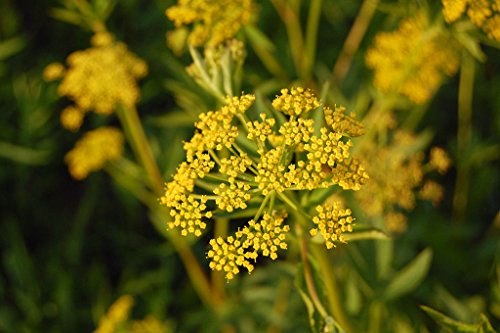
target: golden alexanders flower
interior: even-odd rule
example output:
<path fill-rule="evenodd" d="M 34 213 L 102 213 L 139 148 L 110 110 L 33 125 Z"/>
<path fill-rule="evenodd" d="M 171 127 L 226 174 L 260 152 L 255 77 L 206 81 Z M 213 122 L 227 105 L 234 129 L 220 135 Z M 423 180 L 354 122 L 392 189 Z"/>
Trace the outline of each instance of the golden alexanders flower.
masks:
<path fill-rule="evenodd" d="M 429 25 L 427 19 L 423 14 L 403 20 L 395 32 L 380 32 L 375 37 L 373 45 L 366 53 L 366 63 L 368 67 L 374 70 L 374 84 L 376 88 L 385 93 L 398 93 L 407 97 L 415 104 L 420 104 L 429 100 L 438 89 L 444 77 L 454 75 L 458 68 L 458 54 L 451 40 L 446 37 L 437 29 Z"/>
<path fill-rule="evenodd" d="M 374 218 L 381 217 L 385 224 L 387 231 L 396 234 L 403 232 L 406 228 L 406 217 L 402 212 L 414 210 L 417 198 L 431 201 L 435 204 L 441 199 L 443 190 L 439 184 L 425 180 L 425 174 L 435 170 L 442 174 L 450 167 L 451 162 L 442 148 L 435 147 L 431 149 L 428 165 L 424 163 L 425 155 L 421 150 L 419 138 L 408 131 L 398 130 L 387 144 L 377 147 L 375 140 L 360 142 L 359 153 L 365 159 L 371 161 L 367 168 L 370 175 L 370 182 L 354 195 L 355 200 L 366 216 Z"/>
<path fill-rule="evenodd" d="M 449 24 L 459 19 L 465 12 L 472 23 L 483 30 L 486 33 L 488 37 L 494 40 L 500 41 L 500 0 L 442 0 L 443 8 L 443 14 L 445 19 Z"/>
<path fill-rule="evenodd" d="M 254 5 L 252 0 L 179 0 L 177 5 L 171 7 L 166 10 L 166 15 L 175 25 L 179 29 L 186 25 L 192 24 L 193 27 L 188 37 L 188 43 L 194 47 L 203 46 L 214 47 L 221 43 L 234 37 L 239 30 L 244 26 L 249 24 L 254 10 Z"/>
<path fill-rule="evenodd" d="M 330 108 L 323 106 L 312 91 L 298 87 L 290 89 L 283 89 L 271 104 L 274 110 L 265 110 L 256 116 L 251 110 L 255 97 L 249 94 L 238 97 L 227 97 L 225 105 L 216 111 L 211 111 L 201 115 L 195 125 L 196 131 L 190 141 L 183 143 L 187 161 L 180 164 L 171 181 L 166 184 L 165 195 L 161 197 L 160 202 L 170 208 L 171 220 L 167 222 L 168 229 L 179 228 L 182 235 L 201 236 L 213 217 L 234 214 L 254 217 L 232 236 L 210 240 L 211 249 L 207 254 L 211 261 L 211 269 L 225 272 L 227 278 L 231 280 L 243 267 L 252 272 L 254 263 L 260 255 L 276 260 L 278 250 L 286 248 L 285 238 L 292 226 L 285 224 L 286 212 L 308 216 L 305 226 L 314 234 L 318 230 L 328 249 L 345 240 L 341 233 L 352 231 L 351 211 L 335 205 L 324 206 L 303 201 L 300 205 L 296 198 L 307 192 L 333 189 L 358 190 L 369 178 L 361 162 L 350 154 L 352 144 L 350 137 L 363 133 L 363 127 L 341 107 Z"/>
<path fill-rule="evenodd" d="M 148 315 L 144 319 L 136 320 L 131 320 L 129 317 L 135 300 L 129 295 L 124 295 L 119 298 L 111 305 L 106 314 L 101 317 L 98 327 L 92 333 L 116 333 L 120 332 L 135 333 L 167 333 L 171 331 L 167 325 L 152 315 Z"/>
<path fill-rule="evenodd" d="M 61 96 L 65 96 L 74 101 L 75 105 L 65 110 L 61 116 L 61 120 L 64 127 L 73 131 L 77 130 L 82 123 L 85 112 L 92 111 L 102 114 L 111 114 L 119 105 L 130 106 L 136 105 L 140 92 L 136 81 L 147 74 L 147 64 L 128 50 L 125 44 L 116 41 L 110 33 L 103 31 L 95 34 L 92 38 L 91 42 L 93 46 L 88 49 L 74 52 L 67 57 L 67 69 L 60 64 L 51 64 L 44 70 L 44 77 L 48 80 L 63 78 L 57 90 Z"/>
<path fill-rule="evenodd" d="M 111 333 L 115 332 L 117 328 L 121 326 L 128 319 L 131 309 L 133 305 L 134 301 L 132 297 L 128 295 L 122 296 L 112 304 L 107 313 L 100 319 L 98 328 L 92 333 Z"/>
<path fill-rule="evenodd" d="M 124 139 L 120 130 L 112 127 L 102 127 L 95 130 L 88 132 L 78 141 L 73 149 L 66 154 L 65 161 L 68 166 L 69 171 L 73 178 L 80 180 L 86 178 L 90 172 L 99 170 L 104 166 L 106 162 L 116 160 L 121 156 L 123 151 Z"/>

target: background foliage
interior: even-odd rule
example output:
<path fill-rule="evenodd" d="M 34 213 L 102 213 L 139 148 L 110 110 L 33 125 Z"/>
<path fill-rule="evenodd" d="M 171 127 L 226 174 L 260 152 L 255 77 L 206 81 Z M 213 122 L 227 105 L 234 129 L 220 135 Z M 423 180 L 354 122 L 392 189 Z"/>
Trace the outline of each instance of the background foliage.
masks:
<path fill-rule="evenodd" d="M 294 285 L 294 267 L 286 262 L 261 265 L 251 276 L 242 278 L 227 285 L 230 298 L 225 310 L 216 318 L 204 308 L 195 294 L 171 245 L 160 236 L 148 220 L 147 210 L 102 173 L 93 173 L 84 183 L 70 179 L 63 158 L 79 136 L 63 130 L 59 124 L 59 112 L 67 103 L 56 95 L 56 86 L 44 82 L 41 77 L 44 66 L 54 61 L 61 61 L 74 50 L 87 48 L 91 32 L 54 19 L 52 9 L 61 6 L 59 1 L 2 0 L 0 4 L 0 177 L 1 190 L 0 332 L 91 332 L 111 303 L 123 294 L 135 295 L 136 301 L 132 316 L 139 319 L 150 313 L 168 323 L 174 332 L 220 332 L 222 323 L 235 323 L 241 332 L 301 332 L 309 330 L 307 310 Z M 500 230 L 499 203 L 500 50 L 484 43 L 481 48 L 487 58 L 475 68 L 471 143 L 464 152 L 457 149 L 457 95 L 459 75 L 447 80 L 430 103 L 418 129 L 433 132 L 433 144 L 445 147 L 451 154 L 455 167 L 438 181 L 445 186 L 444 199 L 438 208 L 422 201 L 409 216 L 408 230 L 394 241 L 394 257 L 385 259 L 393 275 L 423 273 L 420 284 L 401 290 L 395 281 L 376 277 L 382 263 L 374 255 L 374 241 L 338 249 L 347 252 L 337 264 L 341 267 L 358 264 L 357 256 L 363 256 L 365 266 L 342 273 L 344 302 L 352 315 L 367 323 L 371 314 L 359 310 L 367 299 L 358 283 L 364 280 L 374 292 L 371 311 L 380 311 L 394 319 L 380 324 L 380 332 L 437 331 L 437 325 L 417 306 L 424 304 L 465 322 L 478 322 L 480 313 L 486 314 L 495 328 L 500 326 Z M 184 67 L 191 62 L 188 53 L 177 58 L 165 45 L 165 33 L 174 27 L 165 17 L 164 12 L 174 1 L 162 0 L 151 1 L 119 0 L 107 20 L 108 28 L 149 64 L 150 74 L 142 81 L 139 111 L 166 179 L 182 158 L 181 141 L 189 136 L 196 115 L 213 107 L 216 102 L 185 74 Z M 274 44 L 276 56 L 286 71 L 279 78 L 268 72 L 250 46 L 245 66 L 244 91 L 258 90 L 267 96 L 296 79 L 287 33 L 273 6 L 261 0 L 257 25 Z M 324 0 L 319 30 L 317 57 L 314 74 L 319 79 L 328 77 L 359 8 L 359 3 L 347 0 L 329 1 Z M 412 1 L 384 1 L 380 6 L 354 59 L 353 66 L 334 99 L 349 107 L 357 102 L 351 98 L 367 88 L 372 75 L 363 62 L 364 54 L 378 31 L 393 29 Z M 465 165 L 469 182 L 466 205 L 457 217 L 452 205 L 457 168 Z M 196 253 L 203 262 L 206 241 L 193 244 Z M 429 1 L 433 10 L 438 13 L 440 4 Z M 408 263 L 429 268 L 412 268 Z M 388 287 L 394 295 L 387 298 Z M 307 13 L 307 2 L 302 13 Z"/>

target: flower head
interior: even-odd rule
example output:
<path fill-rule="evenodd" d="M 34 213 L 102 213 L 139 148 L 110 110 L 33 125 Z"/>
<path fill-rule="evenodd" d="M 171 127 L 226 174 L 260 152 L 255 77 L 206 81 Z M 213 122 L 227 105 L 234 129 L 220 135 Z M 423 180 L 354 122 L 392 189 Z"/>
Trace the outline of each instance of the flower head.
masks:
<path fill-rule="evenodd" d="M 60 117 L 60 121 L 63 127 L 69 131 L 76 132 L 81 126 L 83 122 L 84 116 L 84 112 L 78 108 L 74 106 L 68 106 L 61 112 Z"/>
<path fill-rule="evenodd" d="M 77 108 L 83 111 L 93 111 L 103 114 L 111 114 L 118 105 L 133 106 L 139 98 L 139 89 L 137 85 L 137 80 L 145 76 L 147 72 L 147 66 L 145 62 L 130 52 L 125 44 L 115 41 L 112 35 L 107 32 L 100 32 L 92 37 L 93 47 L 85 50 L 73 52 L 67 59 L 68 68 L 62 69 L 55 65 L 49 65 L 45 71 L 45 76 L 52 78 L 63 75 L 63 79 L 58 88 L 58 93 L 62 96 L 66 96 L 74 101 Z"/>
<path fill-rule="evenodd" d="M 415 207 L 417 198 L 425 200 L 431 200 L 435 205 L 442 196 L 442 190 L 436 182 L 425 181 L 426 172 L 434 170 L 444 173 L 450 162 L 445 152 L 440 148 L 432 148 L 428 164 L 424 165 L 424 155 L 420 150 L 418 137 L 407 131 L 399 130 L 394 133 L 393 139 L 382 145 L 377 146 L 371 141 L 360 142 L 360 155 L 371 162 L 367 167 L 371 180 L 359 191 L 354 194 L 355 199 L 362 210 L 368 217 L 382 217 L 389 232 L 397 233 L 403 232 L 406 228 L 406 218 L 403 211 L 411 211 Z"/>
<path fill-rule="evenodd" d="M 283 224 L 287 215 L 284 211 L 296 211 L 300 209 L 294 202 L 294 195 L 309 191 L 336 186 L 340 189 L 359 190 L 368 178 L 361 160 L 351 156 L 352 143 L 349 137 L 361 134 L 362 126 L 351 116 L 346 115 L 344 108 L 337 108 L 333 111 L 326 107 L 320 108 L 321 104 L 312 91 L 301 87 L 283 90 L 272 102 L 275 112 L 281 112 L 283 117 L 272 117 L 272 112 L 255 115 L 251 111 L 255 97 L 251 95 L 227 98 L 224 107 L 201 115 L 195 125 L 196 131 L 191 140 L 185 142 L 186 161 L 181 164 L 166 187 L 165 195 L 161 197 L 160 202 L 170 208 L 172 220 L 167 222 L 168 228 L 180 228 L 182 235 L 194 234 L 199 237 L 209 224 L 212 217 L 221 214 L 240 214 L 251 206 L 258 208 L 254 218 L 232 236 L 210 240 L 211 249 L 207 255 L 212 269 L 225 272 L 227 278 L 231 280 L 243 267 L 252 272 L 255 260 L 261 255 L 276 260 L 279 250 L 286 248 L 285 237 L 291 226 Z M 310 228 L 321 232 L 329 249 L 336 242 L 345 241 L 341 234 L 352 230 L 350 210 L 333 210 L 323 217 L 311 218 Z M 335 225 L 326 220 L 331 217 L 338 218 Z M 312 117 L 312 112 L 322 112 L 322 117 Z"/>
<path fill-rule="evenodd" d="M 133 305 L 134 301 L 132 297 L 128 295 L 125 295 L 116 300 L 109 309 L 107 313 L 101 318 L 98 327 L 93 333 L 110 333 L 115 332 L 115 329 L 124 322 L 127 321 L 130 312 Z"/>
<path fill-rule="evenodd" d="M 458 70 L 458 55 L 451 41 L 439 34 L 431 34 L 427 20 L 422 14 L 402 21 L 395 32 L 381 32 L 376 35 L 373 46 L 367 51 L 366 58 L 367 66 L 375 71 L 374 76 L 374 85 L 381 91 L 387 93 L 393 92 L 401 94 L 407 97 L 416 104 L 424 103 L 431 98 L 440 85 L 445 75 L 451 76 Z"/>
<path fill-rule="evenodd" d="M 489 38 L 500 42 L 500 2 L 497 0 L 442 0 L 443 10 L 443 15 L 448 24 L 458 20 L 465 12 L 472 23 L 483 30 Z"/>
<path fill-rule="evenodd" d="M 188 37 L 188 43 L 196 47 L 205 45 L 211 47 L 216 46 L 226 40 L 232 39 L 242 27 L 250 23 L 252 14 L 254 10 L 254 5 L 252 0 L 179 0 L 177 5 L 171 7 L 166 10 L 166 15 L 174 24 L 179 29 L 186 25 L 192 24 L 193 28 Z"/>
<path fill-rule="evenodd" d="M 73 149 L 65 155 L 65 161 L 73 178 L 80 180 L 86 178 L 90 172 L 98 170 L 102 168 L 106 162 L 118 159 L 122 155 L 124 140 L 122 133 L 118 129 L 110 127 L 102 127 L 87 133 L 78 141 Z"/>

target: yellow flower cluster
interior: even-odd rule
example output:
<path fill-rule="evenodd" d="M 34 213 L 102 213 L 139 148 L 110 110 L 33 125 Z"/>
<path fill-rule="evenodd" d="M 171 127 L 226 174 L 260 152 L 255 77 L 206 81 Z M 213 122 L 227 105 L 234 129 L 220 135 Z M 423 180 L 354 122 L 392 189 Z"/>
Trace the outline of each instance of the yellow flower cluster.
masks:
<path fill-rule="evenodd" d="M 288 115 L 293 116 L 298 116 L 302 114 L 302 113 L 306 113 L 320 106 L 320 102 L 316 98 L 312 92 L 312 91 L 299 87 L 297 88 L 293 88 L 289 91 L 288 89 L 281 89 L 281 96 L 278 96 L 272 103 L 273 107 L 278 110 Z"/>
<path fill-rule="evenodd" d="M 92 333 L 118 333 L 122 332 L 135 333 L 168 333 L 170 330 L 165 323 L 159 321 L 156 317 L 149 315 L 141 320 L 129 320 L 130 312 L 134 302 L 133 298 L 129 295 L 124 295 L 114 302 L 104 316 L 100 319 L 98 327 Z"/>
<path fill-rule="evenodd" d="M 65 161 L 73 178 L 80 180 L 86 178 L 90 172 L 99 170 L 104 166 L 106 162 L 118 159 L 122 155 L 124 143 L 124 138 L 120 130 L 112 127 L 102 127 L 95 130 L 88 132 L 78 141 L 73 149 L 66 154 Z"/>
<path fill-rule="evenodd" d="M 286 234 L 291 230 L 288 225 L 282 225 L 287 214 L 279 214 L 275 212 L 273 215 L 265 213 L 259 222 L 252 220 L 243 229 L 236 232 L 235 237 L 231 236 L 224 240 L 223 238 L 213 239 L 210 242 L 211 249 L 207 252 L 207 257 L 211 259 L 210 266 L 211 269 L 224 272 L 228 280 L 232 279 L 240 271 L 239 267 L 245 267 L 250 273 L 254 268 L 250 260 L 256 261 L 259 255 L 269 257 L 273 260 L 278 258 L 277 253 L 278 249 L 286 249 L 287 245 L 285 241 Z"/>
<path fill-rule="evenodd" d="M 189 234 L 193 234 L 197 236 L 201 236 L 202 232 L 206 227 L 206 223 L 203 219 L 212 217 L 212 212 L 206 212 L 207 207 L 206 205 L 208 198 L 203 195 L 199 196 L 192 193 L 194 189 L 195 180 L 204 178 L 211 170 L 215 164 L 210 158 L 208 154 L 198 153 L 194 159 L 189 163 L 185 162 L 180 165 L 176 174 L 171 182 L 167 184 L 165 196 L 161 197 L 160 202 L 165 205 L 171 208 L 170 213 L 173 220 L 168 222 L 168 229 L 180 228 L 182 235 L 186 236 Z"/>
<path fill-rule="evenodd" d="M 216 111 L 210 111 L 201 115 L 195 125 L 196 131 L 191 139 L 183 144 L 187 161 L 180 164 L 171 181 L 166 184 L 165 194 L 159 201 L 171 209 L 172 220 L 167 222 L 168 228 L 180 228 L 182 235 L 201 235 L 211 217 L 218 214 L 235 214 L 248 208 L 250 202 L 262 205 L 253 220 L 233 237 L 213 239 L 210 243 L 212 249 L 207 256 L 212 259 L 211 268 L 225 273 L 229 280 L 243 267 L 250 271 L 254 268 L 249 259 L 257 259 L 257 253 L 276 259 L 278 248 L 285 248 L 284 236 L 278 236 L 287 232 L 289 227 L 280 227 L 285 216 L 264 214 L 260 220 L 261 212 L 286 208 L 294 210 L 298 209 L 293 203 L 293 191 L 315 190 L 336 185 L 343 189 L 359 190 L 367 180 L 368 176 L 361 161 L 351 156 L 350 151 L 352 144 L 348 136 L 360 135 L 364 128 L 351 116 L 345 115 L 345 109 L 336 107 L 334 111 L 326 107 L 319 109 L 321 104 L 312 91 L 304 88 L 283 89 L 271 104 L 274 108 L 285 115 L 279 120 L 269 116 L 271 112 L 254 117 L 249 111 L 255 99 L 252 95 L 228 98 L 225 105 Z M 330 248 L 335 241 L 344 241 L 339 232 L 350 231 L 350 211 L 337 209 L 326 214 L 337 216 L 339 225 L 324 224 L 318 227 Z M 322 118 L 311 114 L 314 109 L 325 111 Z"/>
<path fill-rule="evenodd" d="M 434 170 L 444 173 L 451 163 L 443 149 L 434 147 L 431 151 L 428 165 L 423 165 L 425 155 L 419 151 L 419 139 L 411 133 L 400 130 L 395 132 L 393 139 L 386 146 L 378 147 L 372 142 L 365 141 L 361 143 L 361 150 L 359 154 L 370 161 L 368 169 L 370 176 L 370 182 L 361 190 L 354 194 L 356 200 L 366 215 L 370 217 L 383 216 L 386 228 L 393 233 L 400 233 L 406 229 L 406 217 L 399 211 L 404 210 L 409 211 L 415 207 L 417 197 L 437 203 L 442 198 L 442 189 L 437 183 L 427 181 L 419 191 L 418 190 L 422 185 L 425 173 Z"/>
<path fill-rule="evenodd" d="M 441 174 L 442 174 L 446 173 L 451 165 L 451 161 L 448 156 L 444 149 L 443 149 L 439 147 L 433 147 L 430 152 L 429 161 L 430 166 Z"/>
<path fill-rule="evenodd" d="M 114 333 L 118 326 L 128 319 L 131 308 L 133 305 L 134 301 L 132 297 L 128 295 L 124 295 L 119 298 L 109 309 L 107 313 L 101 318 L 98 327 L 93 333 Z"/>
<path fill-rule="evenodd" d="M 443 8 L 443 14 L 445 19 L 449 24 L 457 20 L 466 12 L 471 22 L 482 29 L 488 36 L 490 38 L 494 40 L 500 41 L 500 1 L 496 0 L 442 0 Z"/>
<path fill-rule="evenodd" d="M 85 113 L 80 109 L 76 107 L 72 106 L 68 106 L 61 112 L 60 117 L 60 121 L 63 127 L 69 131 L 76 132 L 81 126 L 83 122 Z"/>
<path fill-rule="evenodd" d="M 193 28 L 188 37 L 188 43 L 196 47 L 205 45 L 210 47 L 214 47 L 226 40 L 233 38 L 242 27 L 250 23 L 254 7 L 253 0 L 179 0 L 177 5 L 171 7 L 166 10 L 166 15 L 175 25 L 179 29 L 186 25 L 193 24 Z"/>
<path fill-rule="evenodd" d="M 147 74 L 147 66 L 145 62 L 130 52 L 125 44 L 115 41 L 112 35 L 107 32 L 98 32 L 92 39 L 92 48 L 74 52 L 67 57 L 68 68 L 64 69 L 61 65 L 51 64 L 45 69 L 44 76 L 49 79 L 63 78 L 58 88 L 58 93 L 62 96 L 66 96 L 76 102 L 74 107 L 82 113 L 93 110 L 98 113 L 109 114 L 113 112 L 118 105 L 133 106 L 139 98 L 139 89 L 136 81 Z M 62 125 L 74 131 L 77 123 L 74 119 L 74 111 L 71 116 L 63 116 L 66 122 Z"/>
<path fill-rule="evenodd" d="M 326 123 L 330 126 L 334 132 L 347 136 L 355 137 L 360 136 L 364 134 L 364 129 L 363 125 L 356 121 L 354 114 L 348 115 L 345 114 L 347 108 L 334 106 L 336 107 L 332 110 L 331 108 L 324 106 L 325 119 Z"/>
<path fill-rule="evenodd" d="M 347 232 L 351 232 L 353 227 L 352 223 L 354 219 L 352 218 L 350 209 L 343 209 L 341 203 L 335 201 L 332 203 L 328 203 L 316 207 L 317 215 L 313 218 L 313 222 L 317 227 L 310 229 L 310 234 L 314 237 L 319 233 L 324 238 L 327 249 L 330 249 L 334 247 L 336 242 L 345 242 L 345 238 L 341 233 Z"/>
<path fill-rule="evenodd" d="M 184 148 L 186 152 L 188 162 L 192 161 L 194 155 L 200 152 L 214 149 L 219 151 L 225 148 L 230 148 L 238 134 L 238 128 L 232 124 L 234 116 L 243 113 L 253 104 L 255 97 L 251 95 L 244 95 L 240 98 L 226 98 L 226 104 L 219 111 L 212 111 L 199 115 L 199 121 L 194 125 L 198 131 L 189 142 L 185 143 Z"/>
<path fill-rule="evenodd" d="M 422 14 L 416 17 L 408 18 L 401 22 L 398 29 L 393 32 L 381 32 L 376 35 L 373 46 L 366 53 L 366 63 L 368 67 L 374 70 L 374 85 L 381 91 L 385 93 L 398 93 L 408 97 L 414 104 L 420 104 L 429 100 L 439 87 L 445 75 L 451 76 L 458 70 L 458 54 L 451 41 L 439 34 L 429 26 L 426 19 Z"/>

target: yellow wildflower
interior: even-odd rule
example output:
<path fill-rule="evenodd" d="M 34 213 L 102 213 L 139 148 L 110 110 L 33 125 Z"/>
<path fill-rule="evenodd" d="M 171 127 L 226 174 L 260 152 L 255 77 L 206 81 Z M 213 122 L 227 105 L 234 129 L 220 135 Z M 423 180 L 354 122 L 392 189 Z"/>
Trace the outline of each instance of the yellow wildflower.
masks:
<path fill-rule="evenodd" d="M 135 104 L 139 97 L 139 90 L 136 80 L 145 76 L 147 72 L 147 66 L 144 61 L 140 59 L 129 51 L 125 44 L 114 41 L 108 32 L 100 32 L 93 37 L 92 42 L 94 46 L 86 50 L 73 52 L 67 59 L 68 67 L 65 72 L 64 77 L 58 89 L 59 94 L 68 97 L 74 101 L 79 109 L 84 111 L 93 110 L 98 113 L 109 114 L 113 112 L 118 105 L 131 106 Z"/>
<path fill-rule="evenodd" d="M 73 178 L 80 180 L 86 178 L 90 172 L 98 170 L 102 168 L 106 162 L 118 159 L 122 154 L 124 142 L 123 134 L 118 129 L 110 127 L 102 127 L 87 133 L 78 141 L 73 149 L 65 155 L 65 161 Z"/>
<path fill-rule="evenodd" d="M 325 244 L 328 249 L 335 247 L 335 242 L 345 242 L 345 238 L 342 234 L 345 232 L 351 232 L 353 227 L 352 223 L 354 220 L 351 216 L 351 211 L 348 209 L 342 209 L 342 204 L 335 202 L 322 205 L 316 207 L 317 215 L 313 217 L 313 222 L 317 227 L 310 229 L 311 236 L 316 236 L 319 232 L 325 241 Z"/>
<path fill-rule="evenodd" d="M 43 76 L 44 80 L 49 81 L 53 81 L 59 79 L 63 77 L 65 73 L 65 69 L 63 65 L 60 63 L 52 63 L 45 67 L 45 68 L 43 72 Z"/>
<path fill-rule="evenodd" d="M 227 279 L 232 279 L 242 267 L 252 272 L 254 266 L 250 261 L 261 255 L 277 259 L 277 250 L 286 248 L 284 237 L 291 227 L 282 225 L 287 214 L 268 213 L 276 211 L 276 206 L 298 209 L 292 191 L 308 191 L 337 185 L 343 189 L 359 190 L 368 178 L 362 162 L 350 154 L 352 143 L 347 136 L 361 135 L 362 127 L 353 117 L 344 115 L 345 109 L 339 107 L 332 111 L 324 106 L 323 119 L 309 118 L 309 111 L 322 106 L 312 91 L 297 87 L 289 90 L 284 88 L 271 104 L 277 112 L 282 112 L 284 116 L 275 118 L 263 113 L 256 117 L 249 114 L 255 96 L 246 95 L 226 99 L 226 104 L 219 109 L 200 115 L 195 125 L 196 131 L 191 139 L 184 144 L 186 162 L 181 163 L 171 181 L 166 184 L 165 195 L 160 198 L 160 203 L 170 208 L 173 219 L 167 222 L 167 228 L 179 228 L 182 235 L 192 234 L 200 236 L 214 214 L 238 214 L 249 206 L 250 202 L 262 205 L 254 217 L 232 236 L 210 240 L 211 249 L 206 256 L 211 259 L 210 268 L 225 273 Z M 335 211 L 329 211 L 326 215 L 338 217 L 338 226 L 316 219 L 317 226 L 311 222 L 311 228 L 320 231 L 326 239 L 329 249 L 336 240 L 345 241 L 340 233 L 352 230 L 350 212 L 336 205 Z M 316 131 L 315 120 L 325 124 Z"/>
<path fill-rule="evenodd" d="M 68 130 L 74 132 L 76 132 L 81 126 L 83 122 L 84 116 L 84 112 L 76 107 L 72 106 L 67 106 L 62 112 L 60 116 L 60 121 L 63 127 Z"/>
<path fill-rule="evenodd" d="M 370 180 L 364 188 L 355 193 L 355 197 L 362 210 L 369 216 L 378 216 L 382 215 L 393 207 L 399 207 L 408 210 L 413 209 L 415 205 L 415 199 L 414 190 L 421 184 L 424 173 L 422 166 L 423 155 L 413 153 L 414 148 L 417 143 L 417 138 L 409 132 L 399 131 L 395 133 L 394 140 L 387 145 L 382 147 L 377 147 L 371 142 L 365 142 L 360 153 L 365 159 L 370 160 L 370 164 L 367 167 L 370 174 Z"/>
<path fill-rule="evenodd" d="M 384 217 L 384 221 L 388 231 L 393 234 L 400 234 L 406 231 L 407 227 L 407 220 L 405 215 L 399 212 L 391 211 L 389 211 Z"/>
<path fill-rule="evenodd" d="M 291 228 L 287 225 L 281 226 L 287 214 L 279 214 L 275 212 L 272 215 L 265 213 L 259 222 L 252 220 L 243 229 L 236 232 L 235 237 L 229 236 L 225 241 L 223 238 L 213 239 L 210 242 L 211 249 L 207 252 L 207 257 L 211 259 L 210 268 L 217 271 L 223 271 L 228 281 L 240 272 L 239 267 L 245 267 L 250 273 L 254 268 L 250 261 L 251 259 L 255 262 L 259 255 L 267 256 L 274 260 L 278 257 L 277 253 L 279 249 L 286 249 L 285 237 Z"/>
<path fill-rule="evenodd" d="M 445 20 L 449 23 L 450 23 L 458 19 L 465 12 L 467 4 L 469 0 L 442 0 L 443 8 L 443 13 Z"/>
<path fill-rule="evenodd" d="M 233 38 L 242 27 L 249 24 L 251 20 L 251 16 L 254 10 L 254 5 L 252 0 L 179 0 L 177 5 L 171 7 L 166 10 L 166 16 L 175 23 L 176 28 L 180 28 L 186 25 L 193 24 L 193 28 L 188 37 L 188 43 L 196 47 L 205 45 L 211 47 L 215 46 L 226 40 Z"/>
<path fill-rule="evenodd" d="M 92 332 L 94 333 L 114 333 L 117 328 L 128 320 L 129 313 L 134 302 L 133 298 L 128 295 L 124 295 L 119 298 L 110 308 L 106 314 L 100 320 L 99 325 L 97 329 Z"/>
<path fill-rule="evenodd" d="M 444 75 L 452 76 L 458 70 L 458 55 L 451 41 L 440 35 L 429 35 L 429 29 L 427 21 L 423 15 L 406 19 L 400 23 L 398 30 L 391 32 L 382 32 L 376 35 L 373 46 L 367 51 L 366 58 L 367 66 L 375 71 L 374 76 L 374 85 L 383 92 L 390 93 L 398 93 L 407 97 L 416 104 L 424 103 L 431 98 L 443 80 Z"/>
<path fill-rule="evenodd" d="M 332 127 L 333 131 L 340 134 L 349 136 L 354 137 L 360 136 L 364 134 L 364 129 L 362 125 L 355 120 L 355 114 L 347 115 L 345 114 L 346 110 L 344 107 L 339 107 L 335 106 L 333 110 L 324 106 L 325 120 L 328 125 Z"/>
<path fill-rule="evenodd" d="M 466 12 L 471 22 L 475 25 L 480 28 L 486 33 L 488 37 L 496 41 L 500 41 L 500 2 L 497 0 L 442 0 L 443 8 L 443 16 L 448 23 L 451 23 L 457 20 Z"/>
<path fill-rule="evenodd" d="M 130 328 L 129 333 L 166 333 L 171 332 L 169 328 L 166 324 L 162 322 L 152 315 L 148 315 L 148 316 L 141 320 L 135 320 L 130 323 Z"/>
<path fill-rule="evenodd" d="M 436 170 L 441 174 L 443 174 L 447 172 L 452 163 L 447 154 L 445 150 L 439 147 L 433 147 L 430 152 L 429 163 L 431 167 L 432 168 Z"/>
<path fill-rule="evenodd" d="M 166 333 L 170 332 L 169 327 L 155 317 L 151 315 L 146 316 L 143 320 L 133 320 L 131 321 L 129 317 L 134 301 L 134 299 L 129 295 L 122 296 L 112 304 L 106 314 L 100 319 L 98 327 L 92 333 L 117 333 L 121 332 L 138 333 Z"/>
<path fill-rule="evenodd" d="M 294 115 L 298 116 L 302 114 L 302 113 L 306 113 L 320 106 L 320 103 L 317 99 L 315 95 L 311 90 L 299 87 L 293 88 L 289 91 L 288 89 L 281 89 L 281 95 L 274 99 L 272 104 L 275 109 L 280 111 L 288 115 L 292 116 Z"/>
<path fill-rule="evenodd" d="M 426 181 L 420 190 L 419 193 L 420 198 L 424 200 L 428 200 L 432 202 L 433 205 L 436 205 L 442 200 L 444 192 L 442 186 L 437 183 L 433 181 Z"/>

